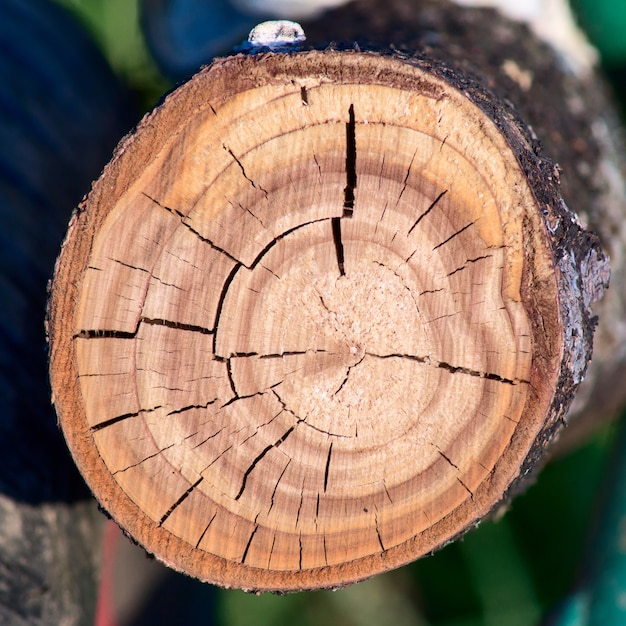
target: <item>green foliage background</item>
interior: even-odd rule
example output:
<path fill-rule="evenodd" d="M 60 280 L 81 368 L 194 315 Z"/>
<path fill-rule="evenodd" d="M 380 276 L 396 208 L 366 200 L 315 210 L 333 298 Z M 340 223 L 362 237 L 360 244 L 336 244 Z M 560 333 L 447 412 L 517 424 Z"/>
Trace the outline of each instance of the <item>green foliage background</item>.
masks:
<path fill-rule="evenodd" d="M 257 597 L 237 591 L 212 591 L 210 603 L 198 597 L 198 613 L 205 616 L 199 623 L 215 623 L 231 626 L 262 626 L 335 624 L 349 626 L 419 626 L 426 623 L 435 626 L 529 626 L 545 620 L 573 590 L 585 572 L 585 557 L 612 446 L 613 429 L 605 428 L 579 449 L 548 464 L 533 487 L 514 501 L 509 511 L 498 520 L 484 523 L 464 539 L 446 547 L 435 555 L 390 573 L 341 591 L 294 594 L 283 597 L 268 595 Z M 160 75 L 147 50 L 139 28 L 138 0 L 56 0 L 73 12 L 92 34 L 117 74 L 137 95 L 140 110 L 149 109 L 171 85 Z M 626 67 L 626 1 L 577 0 L 576 5 L 611 69 Z M 205 605 L 213 607 L 213 616 L 207 615 Z"/>

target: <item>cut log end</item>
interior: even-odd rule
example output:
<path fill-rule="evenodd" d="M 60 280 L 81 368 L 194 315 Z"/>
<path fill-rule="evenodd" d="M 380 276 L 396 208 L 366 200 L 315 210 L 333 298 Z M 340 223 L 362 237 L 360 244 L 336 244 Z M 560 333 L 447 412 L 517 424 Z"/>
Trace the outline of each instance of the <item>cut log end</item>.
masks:
<path fill-rule="evenodd" d="M 558 198 L 557 181 L 545 179 L 540 162 L 532 173 L 532 150 L 508 119 L 494 119 L 449 81 L 399 58 L 361 53 L 311 52 L 236 57 L 216 62 L 173 95 L 124 144 L 74 219 L 57 269 L 50 304 L 51 374 L 59 417 L 74 457 L 97 497 L 123 527 L 157 557 L 177 569 L 217 584 L 259 590 L 295 590 L 345 585 L 408 562 L 439 547 L 474 524 L 498 504 L 563 415 L 575 385 L 568 367 L 572 319 L 562 294 L 567 277 L 550 220 L 565 208 L 540 204 L 546 187 Z M 602 282 L 592 270 L 589 282 Z"/>

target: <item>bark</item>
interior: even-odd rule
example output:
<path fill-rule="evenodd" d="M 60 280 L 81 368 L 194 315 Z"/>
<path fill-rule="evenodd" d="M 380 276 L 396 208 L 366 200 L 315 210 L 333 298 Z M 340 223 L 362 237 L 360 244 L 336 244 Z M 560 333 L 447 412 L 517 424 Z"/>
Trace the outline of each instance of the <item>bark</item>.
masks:
<path fill-rule="evenodd" d="M 409 2 L 354 4 L 322 23 L 326 39 L 348 42 L 316 44 L 316 24 L 308 24 L 309 51 L 263 49 L 217 61 L 174 93 L 127 138 L 73 218 L 57 267 L 49 307 L 52 382 L 57 413 L 76 462 L 99 500 L 134 538 L 170 566 L 223 586 L 282 591 L 340 586 L 398 566 L 434 550 L 474 525 L 523 487 L 561 426 L 589 362 L 595 321 L 591 307 L 606 287 L 609 269 L 597 236 L 584 229 L 563 200 L 560 191 L 597 195 L 560 171 L 540 147 L 532 114 L 542 118 L 555 155 L 595 149 L 589 135 L 568 140 L 583 121 L 571 110 L 554 114 L 552 92 L 582 79 L 566 76 L 541 43 L 504 46 L 525 30 L 491 13 L 467 10 L 453 18 L 442 3 L 421 3 L 419 16 L 436 34 L 415 22 Z M 493 44 L 476 38 L 487 14 Z M 606 216 L 618 208 L 600 203 Z M 369 41 L 354 41 L 365 31 Z"/>

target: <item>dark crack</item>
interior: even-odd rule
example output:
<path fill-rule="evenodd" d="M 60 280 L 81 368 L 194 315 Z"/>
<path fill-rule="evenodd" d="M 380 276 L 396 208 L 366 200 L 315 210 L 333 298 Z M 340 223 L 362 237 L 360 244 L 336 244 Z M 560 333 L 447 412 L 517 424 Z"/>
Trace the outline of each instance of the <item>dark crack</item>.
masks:
<path fill-rule="evenodd" d="M 383 482 L 383 487 L 386 495 L 390 503 L 392 504 L 394 503 L 389 492 L 384 479 L 383 478 L 382 484 Z"/>
<path fill-rule="evenodd" d="M 241 562 L 243 564 L 245 563 L 251 544 L 255 535 L 258 530 L 259 526 L 257 525 L 256 525 L 251 534 L 244 550 Z"/>
<path fill-rule="evenodd" d="M 239 491 L 234 500 L 239 500 L 244 492 L 249 475 L 270 450 L 277 448 L 284 442 L 295 429 L 296 425 L 289 428 L 275 443 L 267 446 L 252 462 L 244 474 L 241 486 Z"/>
<path fill-rule="evenodd" d="M 438 289 L 428 290 L 426 290 L 419 293 L 418 292 L 418 297 L 420 297 L 424 295 L 439 293 L 444 291 L 443 287 Z"/>
<path fill-rule="evenodd" d="M 363 360 L 365 358 L 366 354 L 364 354 L 362 358 L 356 363 L 355 364 L 348 367 L 347 370 L 346 374 L 342 382 L 338 388 L 334 393 L 333 395 L 337 395 L 344 387 L 347 383 L 352 369 L 359 365 Z"/>
<path fill-rule="evenodd" d="M 293 459 L 289 458 L 275 485 L 271 498 L 270 505 L 267 512 L 268 516 L 271 511 L 274 505 L 275 501 L 275 497 L 280 483 L 292 460 Z"/>
<path fill-rule="evenodd" d="M 284 238 L 296 231 L 307 226 L 320 222 L 327 221 L 335 218 L 324 217 L 317 219 L 308 221 L 297 225 L 291 228 L 286 230 L 275 237 L 262 249 L 254 260 L 249 266 L 244 266 L 248 269 L 253 270 L 260 262 L 263 257 L 277 244 Z"/>
<path fill-rule="evenodd" d="M 223 149 L 227 151 L 238 165 L 244 177 L 252 186 L 255 189 L 262 192 L 267 199 L 268 197 L 268 192 L 264 188 L 257 184 L 248 176 L 244 167 L 242 163 L 236 156 L 232 150 L 227 146 L 223 144 Z"/>
<path fill-rule="evenodd" d="M 381 359 L 399 358 L 412 360 L 421 363 L 443 369 L 453 374 L 458 373 L 511 385 L 524 384 L 529 384 L 530 381 L 523 379 L 510 379 L 491 372 L 487 372 L 476 370 L 461 366 L 455 366 L 448 363 L 435 360 L 429 356 L 425 356 L 397 353 L 392 353 L 383 355 L 367 352 L 365 356 Z"/>
<path fill-rule="evenodd" d="M 331 219 L 333 240 L 335 248 L 339 272 L 340 276 L 345 276 L 344 257 L 344 249 L 342 239 L 340 218 L 335 217 Z"/>
<path fill-rule="evenodd" d="M 136 331 L 129 332 L 129 331 L 112 330 L 102 329 L 82 329 L 72 337 L 75 339 L 93 339 L 104 338 L 127 339 L 134 339 L 136 336 Z"/>
<path fill-rule="evenodd" d="M 159 522 L 159 526 L 162 526 L 163 524 L 178 506 L 180 506 L 184 501 L 199 484 L 204 480 L 201 476 L 195 483 L 190 486 L 188 490 L 183 493 L 179 499 L 175 502 L 171 506 L 162 517 Z"/>
<path fill-rule="evenodd" d="M 434 251 L 440 248 L 455 238 L 474 225 L 475 221 L 472 221 L 451 235 L 446 239 L 434 247 L 433 250 Z"/>
<path fill-rule="evenodd" d="M 370 357 L 381 359 L 400 358 L 412 360 L 420 363 L 431 364 L 431 359 L 427 356 L 423 356 L 414 355 L 399 353 L 392 353 L 384 355 L 380 355 L 373 353 L 367 352 L 366 355 Z"/>
<path fill-rule="evenodd" d="M 494 255 L 484 255 L 472 259 L 468 259 L 464 265 L 454 270 L 446 275 L 447 278 L 467 268 L 469 265 L 488 258 L 490 258 Z"/>
<path fill-rule="evenodd" d="M 133 417 L 137 417 L 142 414 L 152 412 L 162 408 L 162 405 L 161 405 L 148 409 L 142 409 L 136 412 L 127 413 L 113 418 L 108 419 L 95 425 L 91 426 L 91 431 L 96 432 L 102 429 L 117 423 Z"/>
<path fill-rule="evenodd" d="M 299 506 L 297 512 L 295 523 L 295 529 L 298 526 L 301 512 L 304 500 L 304 485 L 301 490 L 301 494 Z"/>
<path fill-rule="evenodd" d="M 411 172 L 414 161 L 417 154 L 417 149 L 413 154 L 411 160 L 407 169 L 403 184 L 402 190 L 400 192 L 396 201 L 396 207 L 398 206 L 408 186 L 408 182 Z"/>
<path fill-rule="evenodd" d="M 440 193 L 424 212 L 420 215 L 409 230 L 407 236 L 411 234 L 412 232 L 418 225 L 435 207 L 443 197 L 449 190 L 445 190 Z"/>
<path fill-rule="evenodd" d="M 208 523 L 197 542 L 195 546 L 198 549 L 200 545 L 211 525 L 215 519 L 217 515 L 217 512 L 215 512 Z"/>
<path fill-rule="evenodd" d="M 314 153 L 313 155 L 313 159 L 317 167 L 318 171 L 318 177 L 321 183 L 322 179 L 322 172 L 321 167 L 316 155 Z"/>
<path fill-rule="evenodd" d="M 446 462 L 452 466 L 455 470 L 460 471 L 458 466 L 452 462 L 450 458 L 437 446 L 434 444 L 432 444 L 436 449 L 439 454 Z"/>
<path fill-rule="evenodd" d="M 200 334 L 211 335 L 215 333 L 214 329 L 178 322 L 171 320 L 156 318 L 151 318 L 141 317 L 140 323 L 151 325 L 159 325 L 178 330 L 200 333 Z"/>
<path fill-rule="evenodd" d="M 385 553 L 386 549 L 382 540 L 382 538 L 380 530 L 378 517 L 378 513 L 376 511 L 375 516 L 375 526 L 378 540 L 381 550 Z"/>
<path fill-rule="evenodd" d="M 220 428 L 214 433 L 199 443 L 194 446 L 193 449 L 196 449 L 200 447 L 205 444 L 209 440 L 214 438 L 220 434 L 221 432 L 225 430 L 226 426 L 223 426 Z M 187 439 L 197 435 L 198 433 L 197 432 L 184 438 Z"/>
<path fill-rule="evenodd" d="M 346 124 L 346 186 L 344 189 L 343 217 L 349 218 L 353 216 L 355 201 L 355 192 L 357 184 L 356 161 L 357 154 L 356 143 L 356 126 L 355 119 L 354 106 L 352 103 L 349 108 L 349 120 Z"/>
<path fill-rule="evenodd" d="M 219 400 L 217 397 L 211 400 L 204 404 L 189 405 L 181 408 L 173 410 L 166 414 L 167 417 L 178 414 L 183 413 L 190 410 L 197 409 L 205 409 Z"/>
<path fill-rule="evenodd" d="M 213 338 L 213 352 L 216 357 L 218 357 L 217 350 L 217 332 L 219 328 L 219 323 L 223 308 L 227 293 L 237 273 L 243 265 L 238 262 L 231 271 L 224 282 L 220 295 L 216 309 L 215 320 L 214 324 L 215 332 Z"/>
<path fill-rule="evenodd" d="M 171 214 L 177 216 L 180 220 L 182 225 L 203 242 L 208 245 L 213 249 L 222 254 L 238 265 L 243 265 L 240 261 L 224 249 L 220 247 L 210 240 L 202 235 L 195 229 L 191 225 L 187 220 L 189 218 L 184 214 L 177 210 L 167 206 L 161 203 L 157 200 L 144 192 L 142 192 L 143 195 L 158 206 Z"/>
<path fill-rule="evenodd" d="M 453 374 L 459 373 L 467 375 L 486 379 L 510 385 L 516 385 L 522 383 L 527 385 L 530 381 L 522 379 L 509 379 L 494 373 L 487 372 L 483 372 L 460 366 L 454 366 L 444 362 L 438 362 L 436 366 Z"/>
<path fill-rule="evenodd" d="M 226 201 L 232 206 L 237 206 L 243 211 L 247 213 L 254 219 L 259 222 L 263 229 L 267 229 L 266 225 L 252 210 L 238 202 L 236 204 L 230 200 L 225 196 Z"/>
<path fill-rule="evenodd" d="M 333 444 L 331 441 L 329 448 L 328 454 L 326 462 L 324 478 L 324 492 L 328 491 L 327 490 L 329 476 L 329 472 L 332 453 Z"/>
<path fill-rule="evenodd" d="M 175 444 L 174 443 L 154 453 L 147 456 L 139 461 L 128 466 L 124 468 L 112 472 L 112 476 L 128 471 L 128 470 L 138 466 L 148 460 L 158 456 L 168 449 L 172 448 Z"/>
<path fill-rule="evenodd" d="M 473 493 L 462 480 L 458 477 L 455 478 L 468 493 L 472 502 L 474 499 L 474 495 Z"/>

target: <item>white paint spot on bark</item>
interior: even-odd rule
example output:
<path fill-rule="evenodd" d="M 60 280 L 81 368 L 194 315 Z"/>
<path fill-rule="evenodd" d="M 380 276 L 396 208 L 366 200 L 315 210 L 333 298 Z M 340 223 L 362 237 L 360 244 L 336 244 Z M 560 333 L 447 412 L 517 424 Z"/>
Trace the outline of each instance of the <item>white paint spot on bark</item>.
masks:
<path fill-rule="evenodd" d="M 293 45 L 303 42 L 306 38 L 303 28 L 296 22 L 286 20 L 264 21 L 252 29 L 248 37 L 248 43 L 254 47 L 266 47 L 271 49 L 275 49 Z"/>

